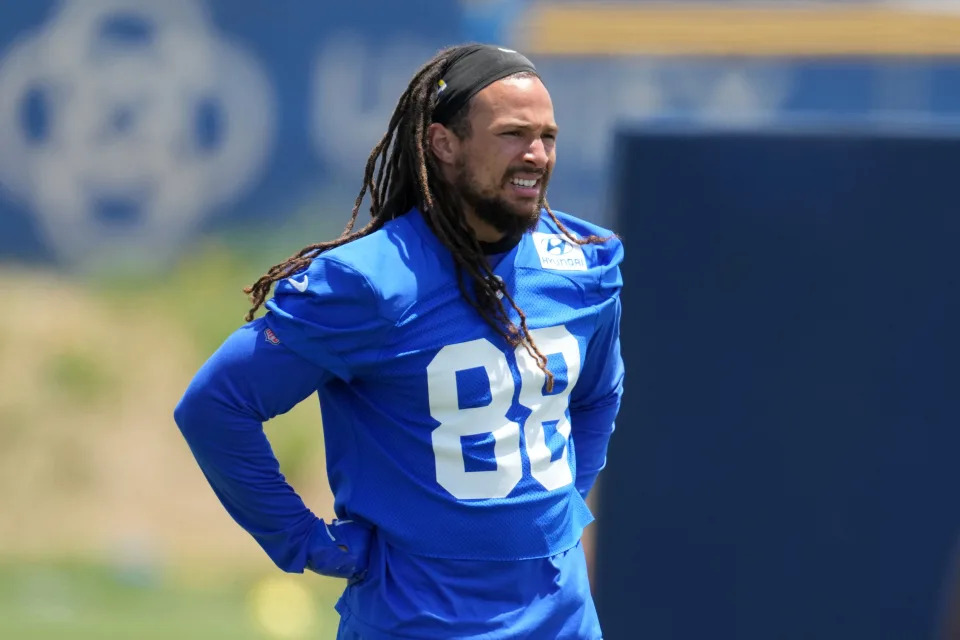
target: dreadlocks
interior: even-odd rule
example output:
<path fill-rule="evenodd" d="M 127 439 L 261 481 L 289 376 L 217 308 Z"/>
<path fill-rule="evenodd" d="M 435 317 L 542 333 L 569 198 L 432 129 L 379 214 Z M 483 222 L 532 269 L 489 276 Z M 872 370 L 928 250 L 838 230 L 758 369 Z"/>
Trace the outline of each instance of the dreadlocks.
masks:
<path fill-rule="evenodd" d="M 335 240 L 308 245 L 286 260 L 272 267 L 252 285 L 243 290 L 249 295 L 252 305 L 245 318 L 250 321 L 268 296 L 272 285 L 304 269 L 321 253 L 372 233 L 415 207 L 421 211 L 427 224 L 455 259 L 458 286 L 462 296 L 498 334 L 514 347 L 522 344 L 545 374 L 547 391 L 552 392 L 554 376 L 547 368 L 547 359 L 534 343 L 527 326 L 526 316 L 493 273 L 475 233 L 468 223 L 458 193 L 444 178 L 437 161 L 428 150 L 428 131 L 437 99 L 437 87 L 451 59 L 463 50 L 464 46 L 445 48 L 418 70 L 399 99 L 385 134 L 373 149 L 367 161 L 362 185 L 344 232 Z M 461 139 L 471 136 L 468 103 L 453 116 L 447 126 Z M 607 239 L 592 235 L 579 239 L 559 221 L 543 197 L 541 204 L 553 221 L 570 241 L 579 245 L 603 242 Z M 354 230 L 361 204 L 369 192 L 371 220 L 359 230 Z M 504 304 L 504 299 L 519 316 L 519 327 L 512 321 Z M 521 71 L 517 76 L 533 74 Z"/>

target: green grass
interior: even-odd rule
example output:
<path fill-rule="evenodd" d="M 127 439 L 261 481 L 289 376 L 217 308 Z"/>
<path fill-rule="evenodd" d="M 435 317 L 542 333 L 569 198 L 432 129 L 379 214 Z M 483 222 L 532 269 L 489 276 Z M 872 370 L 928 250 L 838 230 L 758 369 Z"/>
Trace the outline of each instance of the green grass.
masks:
<path fill-rule="evenodd" d="M 196 584 L 188 584 L 187 580 L 135 572 L 124 572 L 93 564 L 65 563 L 36 565 L 19 562 L 12 564 L 0 564 L 0 638 L 7 640 L 107 640 L 118 639 L 145 640 L 217 640 L 267 640 L 275 638 L 335 638 L 338 616 L 332 608 L 343 583 L 313 575 L 289 576 L 291 580 L 306 587 L 312 606 L 313 623 L 301 635 L 269 635 L 256 621 L 250 603 L 250 592 L 264 577 L 283 578 L 283 574 L 225 575 Z"/>
<path fill-rule="evenodd" d="M 72 403 L 86 405 L 97 402 L 108 396 L 112 388 L 118 384 L 118 380 L 106 369 L 97 355 L 95 345 L 84 349 L 73 348 L 51 355 L 47 367 L 47 384 L 51 392 L 63 395 Z"/>

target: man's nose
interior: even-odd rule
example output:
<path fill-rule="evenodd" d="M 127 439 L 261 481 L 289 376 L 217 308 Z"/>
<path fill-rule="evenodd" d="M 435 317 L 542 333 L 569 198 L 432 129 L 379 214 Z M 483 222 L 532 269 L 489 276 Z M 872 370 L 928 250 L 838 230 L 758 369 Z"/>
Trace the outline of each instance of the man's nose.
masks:
<path fill-rule="evenodd" d="M 529 146 L 524 155 L 525 162 L 535 165 L 538 169 L 543 169 L 547 166 L 548 156 L 543 139 L 538 137 Z"/>

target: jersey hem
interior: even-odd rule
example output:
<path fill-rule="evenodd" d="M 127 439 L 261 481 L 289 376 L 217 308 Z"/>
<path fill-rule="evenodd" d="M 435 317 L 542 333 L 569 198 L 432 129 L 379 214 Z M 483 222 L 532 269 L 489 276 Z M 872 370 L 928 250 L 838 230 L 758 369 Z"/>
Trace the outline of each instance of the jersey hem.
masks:
<path fill-rule="evenodd" d="M 509 562 L 547 558 L 569 551 L 581 542 L 583 530 L 594 521 L 591 513 L 591 518 L 579 530 L 572 541 L 562 543 L 555 549 L 551 548 L 541 552 L 504 557 L 477 556 L 463 555 L 451 555 L 439 553 L 432 553 L 410 548 L 391 537 L 386 538 L 386 543 L 395 548 L 411 555 L 443 560 L 452 560 L 502 562 Z M 382 535 L 381 530 L 377 534 Z"/>

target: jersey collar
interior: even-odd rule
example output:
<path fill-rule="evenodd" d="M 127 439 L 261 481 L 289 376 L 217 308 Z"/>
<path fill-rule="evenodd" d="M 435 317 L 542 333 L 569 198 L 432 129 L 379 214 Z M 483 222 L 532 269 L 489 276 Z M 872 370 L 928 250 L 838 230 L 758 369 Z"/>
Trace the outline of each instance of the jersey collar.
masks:
<path fill-rule="evenodd" d="M 529 231 L 512 236 L 507 236 L 496 242 L 492 243 L 480 242 L 484 255 L 506 254 L 493 271 L 497 273 L 500 268 L 506 268 L 513 263 L 517 253 L 516 249 L 522 242 L 525 237 L 530 235 Z M 449 255 L 449 251 L 437 237 L 427 223 L 419 209 L 413 208 L 406 216 L 411 222 L 423 240 L 444 254 Z"/>

